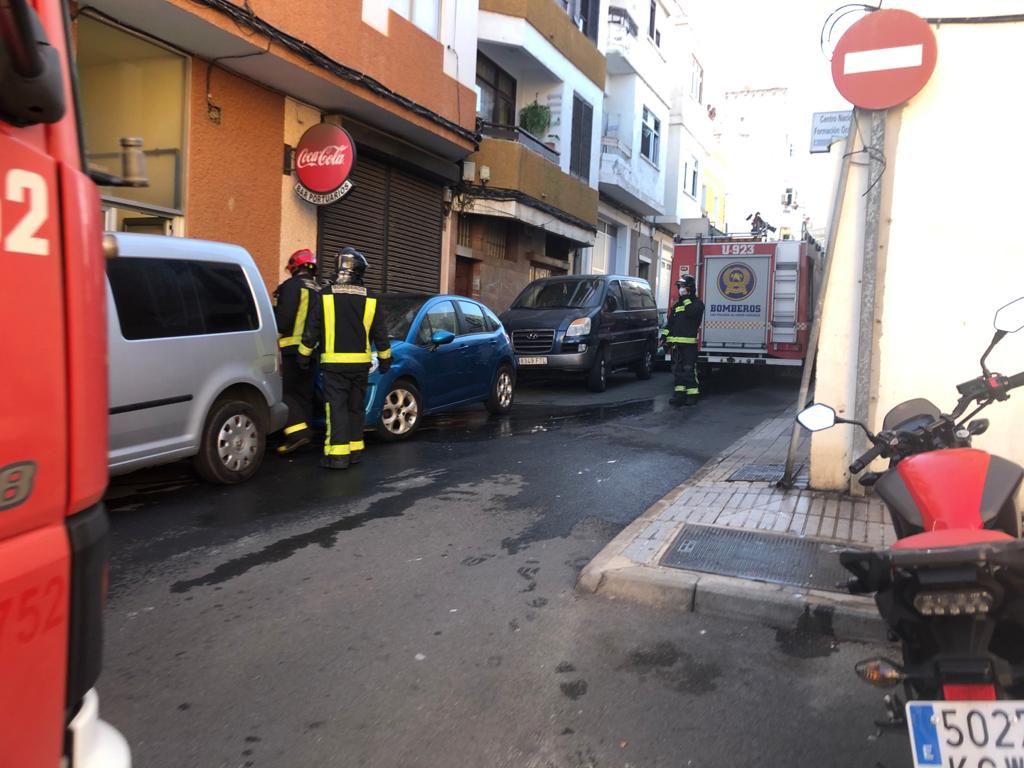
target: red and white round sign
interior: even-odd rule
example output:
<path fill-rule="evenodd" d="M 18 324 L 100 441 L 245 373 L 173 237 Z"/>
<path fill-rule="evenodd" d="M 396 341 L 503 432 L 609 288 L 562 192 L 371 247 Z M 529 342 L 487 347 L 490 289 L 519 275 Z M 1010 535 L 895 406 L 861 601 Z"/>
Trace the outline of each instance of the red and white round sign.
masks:
<path fill-rule="evenodd" d="M 937 45 L 933 31 L 925 20 L 908 11 L 893 9 L 873 11 L 851 26 L 841 38 L 834 50 L 831 64 L 833 81 L 842 96 L 856 106 L 866 109 L 884 109 L 902 104 L 918 93 L 928 81 L 934 70 L 937 57 Z"/>
<path fill-rule="evenodd" d="M 320 123 L 308 129 L 301 138 L 293 153 L 293 164 L 298 183 L 295 190 L 300 197 L 314 204 L 327 204 L 338 200 L 353 187 L 348 178 L 354 166 L 356 151 L 354 142 L 348 132 L 338 126 L 326 123 Z"/>

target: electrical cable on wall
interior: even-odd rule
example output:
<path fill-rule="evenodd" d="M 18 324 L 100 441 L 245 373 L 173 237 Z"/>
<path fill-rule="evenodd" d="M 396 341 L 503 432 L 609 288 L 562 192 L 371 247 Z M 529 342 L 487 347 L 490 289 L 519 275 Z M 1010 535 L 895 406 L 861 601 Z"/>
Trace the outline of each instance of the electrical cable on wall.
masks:
<path fill-rule="evenodd" d="M 213 69 L 220 61 L 255 57 L 269 54 L 272 45 L 272 41 L 268 39 L 267 46 L 265 50 L 244 54 L 223 56 L 217 57 L 209 61 L 206 70 L 206 88 L 205 92 L 209 119 L 216 124 L 221 123 L 221 107 L 214 102 L 211 89 L 211 81 Z"/>

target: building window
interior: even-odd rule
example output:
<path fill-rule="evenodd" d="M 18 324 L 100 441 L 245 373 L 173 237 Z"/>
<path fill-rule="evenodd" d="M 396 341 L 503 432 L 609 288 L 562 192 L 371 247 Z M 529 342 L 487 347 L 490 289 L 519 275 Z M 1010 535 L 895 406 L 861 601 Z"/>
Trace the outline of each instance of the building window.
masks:
<path fill-rule="evenodd" d="M 691 82 L 690 96 L 700 104 L 703 104 L 704 73 L 703 68 L 696 57 L 692 57 Z"/>
<path fill-rule="evenodd" d="M 698 185 L 699 165 L 697 160 L 693 158 L 693 162 L 691 176 L 689 183 L 689 194 L 696 199 Z"/>
<path fill-rule="evenodd" d="M 483 121 L 506 126 L 514 126 L 516 122 L 515 110 L 516 94 L 516 80 L 487 57 L 478 53 L 476 83 L 479 94 L 477 116 Z"/>
<path fill-rule="evenodd" d="M 657 166 L 659 160 L 660 138 L 660 120 L 656 117 L 652 111 L 645 107 L 643 109 L 643 121 L 641 131 L 641 154 Z"/>
<path fill-rule="evenodd" d="M 651 39 L 654 39 L 657 31 L 656 23 L 657 21 L 657 0 L 651 0 L 650 5 L 649 25 L 648 34 Z"/>
<path fill-rule="evenodd" d="M 120 138 L 132 136 L 144 137 L 149 186 L 144 188 L 101 188 L 109 228 L 125 231 L 166 231 L 171 220 L 183 213 L 183 188 L 186 111 L 187 57 L 149 40 L 83 14 L 77 21 L 77 64 L 87 161 L 90 168 L 120 176 Z"/>
<path fill-rule="evenodd" d="M 600 0 L 558 0 L 559 4 L 566 12 L 580 31 L 591 40 L 596 42 L 600 7 Z"/>
<path fill-rule="evenodd" d="M 465 247 L 472 247 L 472 237 L 471 222 L 469 216 L 465 215 L 458 216 L 457 231 L 457 245 Z"/>
<path fill-rule="evenodd" d="M 502 220 L 490 220 L 487 225 L 484 232 L 484 248 L 485 256 L 491 259 L 499 259 L 515 261 L 515 254 L 508 249 L 508 230 L 506 222 Z"/>
<path fill-rule="evenodd" d="M 593 126 L 593 107 L 581 98 L 578 94 L 574 94 L 573 103 L 570 166 L 570 172 L 589 184 Z"/>
<path fill-rule="evenodd" d="M 390 8 L 397 14 L 410 21 L 423 31 L 435 38 L 439 37 L 440 17 L 440 0 L 390 0 Z"/>

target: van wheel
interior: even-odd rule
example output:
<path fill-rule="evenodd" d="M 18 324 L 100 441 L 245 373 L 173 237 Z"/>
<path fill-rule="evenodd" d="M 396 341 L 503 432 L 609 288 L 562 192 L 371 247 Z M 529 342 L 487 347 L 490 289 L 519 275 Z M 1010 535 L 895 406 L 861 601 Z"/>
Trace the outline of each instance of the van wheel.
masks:
<path fill-rule="evenodd" d="M 654 364 L 654 350 L 649 347 L 645 349 L 641 358 L 638 362 L 635 371 L 639 380 L 648 380 L 651 378 Z"/>
<path fill-rule="evenodd" d="M 515 379 L 513 371 L 510 365 L 504 364 L 499 367 L 492 386 L 491 392 L 485 404 L 488 411 L 494 415 L 503 415 L 511 409 L 514 398 L 514 387 Z"/>
<path fill-rule="evenodd" d="M 419 426 L 422 416 L 421 396 L 417 387 L 411 381 L 401 380 L 394 383 L 385 396 L 381 411 L 378 435 L 384 441 L 391 442 L 405 439 L 411 436 Z"/>
<path fill-rule="evenodd" d="M 607 387 L 607 383 L 609 367 L 609 363 L 607 347 L 602 346 L 598 353 L 588 375 L 587 385 L 589 390 L 593 392 L 604 392 Z"/>
<path fill-rule="evenodd" d="M 216 401 L 207 417 L 202 433 L 199 452 L 194 459 L 195 469 L 206 481 L 223 484 L 236 484 L 251 478 L 260 467 L 266 446 L 266 420 L 252 403 L 232 397 Z"/>

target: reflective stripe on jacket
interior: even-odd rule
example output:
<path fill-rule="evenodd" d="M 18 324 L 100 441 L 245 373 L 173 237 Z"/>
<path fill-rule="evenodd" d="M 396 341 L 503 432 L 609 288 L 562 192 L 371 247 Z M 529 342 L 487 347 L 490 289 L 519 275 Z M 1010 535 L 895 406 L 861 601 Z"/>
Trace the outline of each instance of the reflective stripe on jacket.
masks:
<path fill-rule="evenodd" d="M 696 344 L 698 332 L 704 312 L 704 305 L 698 297 L 688 298 L 679 299 L 670 311 L 666 328 L 661 332 L 667 344 Z"/>
<path fill-rule="evenodd" d="M 300 344 L 308 316 L 311 299 L 319 295 L 316 285 L 312 280 L 304 276 L 294 276 L 282 283 L 274 293 L 273 299 L 275 318 L 279 335 L 278 344 L 281 349 L 290 349 Z"/>
<path fill-rule="evenodd" d="M 372 347 L 376 348 L 379 359 L 389 359 L 391 355 L 387 329 L 382 317 L 377 311 L 378 299 L 367 296 L 365 288 L 358 286 L 335 286 L 321 296 L 321 301 L 313 303 L 298 350 L 304 356 L 312 355 L 315 349 L 319 349 L 321 363 L 333 366 L 355 366 L 365 369 L 372 361 Z"/>

